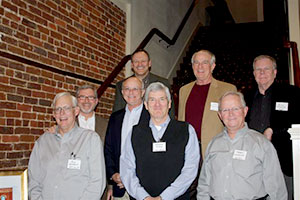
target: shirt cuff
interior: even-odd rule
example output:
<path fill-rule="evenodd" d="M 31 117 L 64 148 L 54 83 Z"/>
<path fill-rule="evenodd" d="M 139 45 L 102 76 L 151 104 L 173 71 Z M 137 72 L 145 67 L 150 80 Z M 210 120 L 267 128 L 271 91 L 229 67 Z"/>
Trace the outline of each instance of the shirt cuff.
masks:
<path fill-rule="evenodd" d="M 162 200 L 175 199 L 173 193 L 171 193 L 171 191 L 167 189 L 165 189 L 160 195 L 160 196 Z"/>

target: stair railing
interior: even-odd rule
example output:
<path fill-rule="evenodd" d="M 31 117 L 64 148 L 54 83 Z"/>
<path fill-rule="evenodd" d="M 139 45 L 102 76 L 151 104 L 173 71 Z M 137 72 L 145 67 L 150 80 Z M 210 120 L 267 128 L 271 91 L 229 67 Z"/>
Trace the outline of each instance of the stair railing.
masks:
<path fill-rule="evenodd" d="M 177 30 L 172 39 L 166 36 L 166 35 L 156 28 L 151 29 L 151 30 L 146 36 L 144 39 L 136 49 L 136 50 L 145 48 L 148 43 L 152 38 L 155 34 L 161 38 L 160 42 L 161 40 L 165 41 L 168 45 L 168 47 L 175 44 L 186 23 L 194 8 L 198 2 L 198 0 L 193 0 L 193 1 L 181 22 Z M 98 96 L 99 100 L 108 87 L 113 81 L 121 71 L 129 60 L 130 60 L 131 56 L 132 55 L 125 55 L 127 56 L 123 57 L 119 63 L 110 74 L 97 90 Z"/>
<path fill-rule="evenodd" d="M 287 48 L 291 48 L 292 54 L 293 69 L 294 79 L 294 84 L 298 87 L 300 87 L 300 76 L 299 59 L 297 45 L 297 43 L 292 41 L 287 41 L 289 42 L 284 42 L 284 47 Z"/>

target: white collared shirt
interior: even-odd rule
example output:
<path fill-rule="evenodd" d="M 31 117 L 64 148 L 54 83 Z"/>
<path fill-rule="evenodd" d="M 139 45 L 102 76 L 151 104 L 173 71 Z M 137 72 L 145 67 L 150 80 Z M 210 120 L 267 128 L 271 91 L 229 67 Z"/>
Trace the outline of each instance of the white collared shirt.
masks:
<path fill-rule="evenodd" d="M 91 117 L 86 120 L 85 118 L 86 117 L 80 114 L 78 116 L 78 122 L 80 127 L 95 131 L 95 115 L 94 111 L 92 116 L 93 117 Z"/>

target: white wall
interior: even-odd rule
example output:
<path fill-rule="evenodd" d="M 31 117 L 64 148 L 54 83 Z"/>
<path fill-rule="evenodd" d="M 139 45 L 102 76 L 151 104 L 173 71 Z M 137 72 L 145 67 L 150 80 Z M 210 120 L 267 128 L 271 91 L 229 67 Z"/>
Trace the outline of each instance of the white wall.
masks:
<path fill-rule="evenodd" d="M 110 0 L 127 13 L 127 25 L 129 29 L 127 29 L 130 34 L 127 34 L 126 46 L 130 47 L 130 51 L 128 54 L 132 53 L 152 28 L 157 28 L 160 30 L 171 39 L 174 35 L 177 29 L 188 9 L 192 1 L 193 0 L 168 0 L 164 1 L 160 0 Z M 152 62 L 152 72 L 166 78 L 170 78 L 172 70 L 176 68 L 177 61 L 181 54 L 193 31 L 200 21 L 203 25 L 205 22 L 205 13 L 203 8 L 209 0 L 201 0 L 189 19 L 175 45 L 168 48 L 165 42 L 160 42 L 157 36 L 152 39 L 145 48 L 149 52 Z M 127 65 L 126 74 L 128 77 L 130 70 L 130 66 Z"/>

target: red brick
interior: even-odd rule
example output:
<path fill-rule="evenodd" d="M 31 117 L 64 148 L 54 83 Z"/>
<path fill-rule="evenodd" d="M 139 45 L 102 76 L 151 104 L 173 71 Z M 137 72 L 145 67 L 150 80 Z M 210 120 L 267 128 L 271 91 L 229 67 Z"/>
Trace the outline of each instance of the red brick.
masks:
<path fill-rule="evenodd" d="M 12 150 L 13 146 L 14 145 L 10 144 L 0 143 L 0 151 L 3 151 Z"/>
<path fill-rule="evenodd" d="M 17 161 L 17 166 L 27 166 L 29 162 L 29 159 L 21 159 Z"/>
<path fill-rule="evenodd" d="M 36 119 L 36 113 L 24 113 L 26 112 L 22 113 L 22 118 L 29 119 Z"/>
<path fill-rule="evenodd" d="M 30 129 L 29 128 L 19 127 L 15 129 L 15 134 L 30 134 Z"/>
<path fill-rule="evenodd" d="M 30 145 L 27 143 L 16 143 L 18 144 L 13 144 L 14 147 L 12 148 L 15 150 L 29 150 L 30 149 Z"/>
<path fill-rule="evenodd" d="M 35 137 L 31 135 L 21 135 L 20 137 L 20 141 L 23 142 L 34 142 L 35 140 L 34 141 Z"/>
<path fill-rule="evenodd" d="M 31 90 L 29 90 L 22 88 L 17 88 L 17 94 L 22 95 L 29 96 L 30 98 L 31 94 Z"/>
<path fill-rule="evenodd" d="M 0 168 L 5 169 L 5 168 L 9 168 L 16 167 L 17 161 L 15 160 L 1 160 L 0 164 Z"/>
<path fill-rule="evenodd" d="M 32 107 L 32 106 L 24 104 L 17 104 L 17 110 L 26 111 L 31 111 Z"/>
<path fill-rule="evenodd" d="M 41 98 L 45 98 L 45 96 L 46 96 L 44 92 L 34 91 L 32 91 L 32 96 L 35 97 Z"/>
<path fill-rule="evenodd" d="M 13 134 L 13 128 L 11 127 L 4 126 L 6 127 L 0 127 L 0 134 Z"/>
<path fill-rule="evenodd" d="M 12 143 L 15 142 L 19 142 L 20 140 L 19 141 L 19 136 L 13 136 L 15 135 L 8 136 L 4 135 L 3 137 L 2 135 L 2 142 L 8 142 Z"/>
<path fill-rule="evenodd" d="M 8 151 L 7 156 L 8 159 L 12 159 L 23 158 L 23 152 L 9 152 Z"/>
<path fill-rule="evenodd" d="M 13 117 L 17 118 L 21 116 L 21 113 L 18 111 L 5 111 L 5 116 L 8 117 Z"/>
<path fill-rule="evenodd" d="M 0 102 L 0 108 L 5 109 L 12 109 L 12 110 L 16 109 L 16 103 L 6 102 Z"/>
<path fill-rule="evenodd" d="M 8 51 L 10 51 L 11 52 L 22 56 L 24 53 L 25 52 L 21 49 L 10 45 L 8 45 Z"/>

